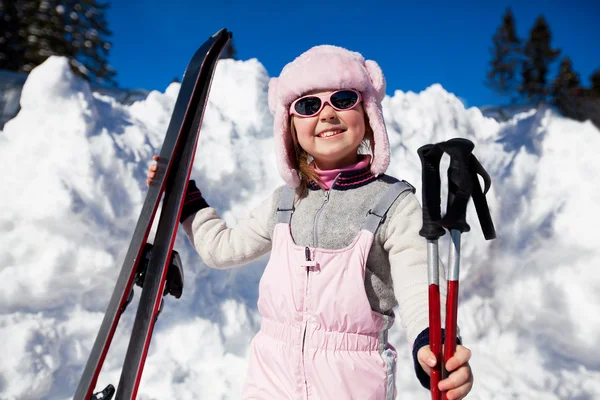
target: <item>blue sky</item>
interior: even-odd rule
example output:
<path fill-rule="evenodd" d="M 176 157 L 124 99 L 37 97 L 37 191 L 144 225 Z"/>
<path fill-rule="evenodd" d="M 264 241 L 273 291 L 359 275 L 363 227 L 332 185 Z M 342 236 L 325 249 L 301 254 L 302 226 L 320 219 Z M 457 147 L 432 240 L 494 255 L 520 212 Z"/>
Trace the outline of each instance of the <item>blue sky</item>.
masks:
<path fill-rule="evenodd" d="M 507 99 L 497 95 L 483 84 L 490 57 L 492 37 L 500 23 L 507 6 L 511 6 L 515 15 L 518 36 L 525 39 L 538 15 L 543 14 L 551 27 L 553 35 L 552 44 L 572 59 L 575 70 L 580 73 L 583 82 L 587 85 L 590 73 L 600 66 L 600 50 L 592 38 L 600 39 L 600 2 L 593 0 L 482 1 L 470 0 L 447 2 L 433 0 L 411 1 L 366 1 L 268 0 L 244 1 L 222 0 L 113 0 L 107 13 L 113 44 L 108 62 L 118 71 L 117 79 L 120 87 L 164 90 L 174 77 L 181 77 L 188 61 L 198 46 L 208 37 L 223 27 L 232 31 L 239 59 L 257 58 L 266 68 L 270 76 L 277 76 L 284 65 L 309 48 L 318 44 L 334 44 L 361 52 L 366 58 L 375 60 L 381 65 L 387 80 L 387 93 L 392 95 L 395 90 L 418 92 L 435 83 L 439 83 L 462 99 L 469 106 L 507 103 Z"/>

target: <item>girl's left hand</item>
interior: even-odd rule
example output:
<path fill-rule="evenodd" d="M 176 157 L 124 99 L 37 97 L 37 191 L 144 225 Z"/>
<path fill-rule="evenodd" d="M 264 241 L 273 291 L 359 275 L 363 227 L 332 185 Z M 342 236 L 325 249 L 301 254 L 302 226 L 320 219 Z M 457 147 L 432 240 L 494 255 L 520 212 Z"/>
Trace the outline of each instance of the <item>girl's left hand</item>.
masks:
<path fill-rule="evenodd" d="M 459 400 L 464 398 L 470 391 L 473 385 L 473 375 L 468 362 L 471 357 L 471 351 L 467 348 L 461 345 L 457 345 L 455 354 L 447 361 L 446 368 L 450 374 L 447 378 L 440 381 L 438 386 L 440 390 L 447 392 L 447 398 L 450 400 Z M 431 368 L 435 366 L 437 361 L 428 344 L 419 349 L 417 356 L 419 363 L 426 373 L 430 375 Z"/>

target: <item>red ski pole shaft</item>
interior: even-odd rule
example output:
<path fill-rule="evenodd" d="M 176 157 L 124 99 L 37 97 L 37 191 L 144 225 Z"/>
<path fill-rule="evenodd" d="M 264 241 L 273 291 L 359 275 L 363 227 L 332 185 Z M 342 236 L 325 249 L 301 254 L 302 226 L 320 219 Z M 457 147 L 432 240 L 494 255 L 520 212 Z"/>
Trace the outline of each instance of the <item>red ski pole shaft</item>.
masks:
<path fill-rule="evenodd" d="M 428 240 L 427 250 L 428 254 L 429 310 L 429 323 L 430 349 L 435 356 L 437 362 L 430 372 L 430 390 L 432 400 L 441 400 L 441 392 L 438 386 L 442 376 L 442 349 L 441 320 L 440 309 L 441 311 L 439 286 L 438 239 L 434 240 Z"/>
<path fill-rule="evenodd" d="M 458 332 L 457 331 L 458 311 L 459 289 L 460 257 L 461 231 L 454 229 L 450 231 L 451 236 L 447 277 L 447 292 L 446 311 L 445 334 L 444 344 L 443 379 L 447 378 L 449 374 L 445 366 L 451 357 L 455 354 L 456 350 Z M 443 392 L 443 400 L 447 400 L 446 392 Z"/>

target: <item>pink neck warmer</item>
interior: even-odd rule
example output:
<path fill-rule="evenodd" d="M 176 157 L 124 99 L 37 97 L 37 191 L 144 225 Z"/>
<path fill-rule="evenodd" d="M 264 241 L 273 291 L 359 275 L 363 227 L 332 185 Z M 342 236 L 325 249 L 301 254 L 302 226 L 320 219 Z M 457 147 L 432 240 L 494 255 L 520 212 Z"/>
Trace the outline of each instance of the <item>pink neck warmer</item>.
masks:
<path fill-rule="evenodd" d="M 325 190 L 329 190 L 334 180 L 340 172 L 347 172 L 359 170 L 367 168 L 370 165 L 371 155 L 359 155 L 359 161 L 346 167 L 338 169 L 326 170 L 321 170 L 316 167 L 313 162 L 311 165 L 314 171 L 319 175 L 321 182 L 320 186 Z"/>

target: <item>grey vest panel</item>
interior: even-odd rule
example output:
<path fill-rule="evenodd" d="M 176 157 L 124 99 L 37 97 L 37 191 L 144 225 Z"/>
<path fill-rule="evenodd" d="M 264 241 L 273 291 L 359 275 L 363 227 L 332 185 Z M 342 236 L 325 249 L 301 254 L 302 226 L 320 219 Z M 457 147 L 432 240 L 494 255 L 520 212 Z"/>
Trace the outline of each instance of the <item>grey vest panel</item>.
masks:
<path fill-rule="evenodd" d="M 385 220 L 387 212 L 399 195 L 406 191 L 414 191 L 414 187 L 405 181 L 398 181 L 389 187 L 389 188 L 381 197 L 375 207 L 368 211 L 367 217 L 363 227 L 375 234 L 378 228 Z M 278 223 L 290 223 L 294 211 L 295 189 L 286 184 L 281 193 L 280 205 L 277 209 L 278 218 L 277 219 Z"/>

